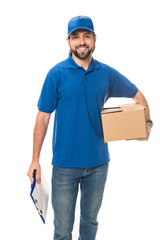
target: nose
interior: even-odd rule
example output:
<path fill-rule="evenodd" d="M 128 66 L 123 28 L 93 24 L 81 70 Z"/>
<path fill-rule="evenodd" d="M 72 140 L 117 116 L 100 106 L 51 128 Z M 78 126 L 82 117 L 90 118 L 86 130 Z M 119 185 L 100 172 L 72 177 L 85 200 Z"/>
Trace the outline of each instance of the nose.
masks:
<path fill-rule="evenodd" d="M 85 43 L 85 39 L 82 35 L 80 38 L 79 44 L 80 42 L 80 45 L 84 45 Z"/>

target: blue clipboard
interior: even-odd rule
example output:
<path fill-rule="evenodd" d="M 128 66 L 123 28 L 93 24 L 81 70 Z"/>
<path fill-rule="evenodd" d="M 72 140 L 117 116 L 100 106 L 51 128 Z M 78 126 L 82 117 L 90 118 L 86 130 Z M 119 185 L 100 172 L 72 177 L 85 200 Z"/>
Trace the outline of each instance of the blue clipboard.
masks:
<path fill-rule="evenodd" d="M 49 193 L 49 187 L 46 180 L 41 172 L 41 183 L 39 184 L 37 183 L 36 178 L 36 170 L 34 170 L 33 174 L 34 180 L 31 186 L 31 190 L 30 195 L 37 210 L 44 224 L 45 224 L 47 212 L 48 207 Z"/>

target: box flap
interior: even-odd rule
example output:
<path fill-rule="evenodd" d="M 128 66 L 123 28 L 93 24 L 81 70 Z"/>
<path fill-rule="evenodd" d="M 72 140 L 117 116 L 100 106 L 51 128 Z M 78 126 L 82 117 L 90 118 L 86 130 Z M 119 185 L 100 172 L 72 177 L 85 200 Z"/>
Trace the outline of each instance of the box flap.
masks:
<path fill-rule="evenodd" d="M 102 114 L 112 113 L 117 112 L 122 112 L 123 111 L 121 107 L 113 107 L 111 108 L 104 108 L 101 113 Z"/>
<path fill-rule="evenodd" d="M 120 109 L 121 107 L 123 111 L 132 111 L 144 109 L 146 108 L 144 107 L 143 106 L 139 104 L 132 103 L 130 104 L 126 104 L 120 105 Z"/>
<path fill-rule="evenodd" d="M 103 108 L 103 111 L 102 109 L 101 114 L 115 113 L 117 112 L 128 111 L 132 111 L 145 109 L 145 107 L 141 106 L 143 105 L 132 103 L 128 104 L 125 104 L 121 105 L 118 107 L 107 108 Z"/>

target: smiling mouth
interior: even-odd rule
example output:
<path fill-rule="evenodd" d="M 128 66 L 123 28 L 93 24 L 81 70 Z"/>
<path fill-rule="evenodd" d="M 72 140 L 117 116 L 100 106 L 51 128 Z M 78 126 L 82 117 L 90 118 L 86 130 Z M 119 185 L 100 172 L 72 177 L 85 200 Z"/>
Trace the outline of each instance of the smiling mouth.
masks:
<path fill-rule="evenodd" d="M 78 47 L 77 49 L 81 52 L 85 52 L 86 51 L 88 47 Z"/>

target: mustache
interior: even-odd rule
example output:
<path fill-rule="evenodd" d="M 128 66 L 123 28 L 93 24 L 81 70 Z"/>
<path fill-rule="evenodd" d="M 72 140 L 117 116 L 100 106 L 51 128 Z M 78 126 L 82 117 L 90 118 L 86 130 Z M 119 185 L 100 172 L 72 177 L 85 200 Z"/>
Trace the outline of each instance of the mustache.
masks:
<path fill-rule="evenodd" d="M 85 44 L 83 45 L 78 45 L 76 48 L 76 49 L 80 47 L 84 47 L 88 48 L 89 47 Z"/>

